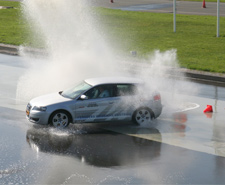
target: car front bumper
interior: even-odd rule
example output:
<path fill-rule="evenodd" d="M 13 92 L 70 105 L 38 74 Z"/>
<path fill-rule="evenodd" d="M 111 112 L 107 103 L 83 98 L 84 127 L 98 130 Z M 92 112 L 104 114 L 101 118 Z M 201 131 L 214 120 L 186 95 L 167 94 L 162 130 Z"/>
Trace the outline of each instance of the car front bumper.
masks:
<path fill-rule="evenodd" d="M 44 111 L 40 111 L 32 110 L 32 106 L 29 104 L 28 103 L 26 110 L 26 118 L 31 122 L 36 124 L 47 125 L 48 123 L 49 116 L 48 112 Z"/>

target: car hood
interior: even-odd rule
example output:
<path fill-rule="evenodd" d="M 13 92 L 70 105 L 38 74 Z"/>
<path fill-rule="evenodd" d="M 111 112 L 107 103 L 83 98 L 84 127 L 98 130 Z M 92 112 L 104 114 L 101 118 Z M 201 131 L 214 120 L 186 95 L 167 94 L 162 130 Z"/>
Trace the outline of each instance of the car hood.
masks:
<path fill-rule="evenodd" d="M 30 104 L 33 106 L 46 106 L 59 103 L 71 101 L 71 99 L 61 96 L 59 93 L 51 93 L 53 94 L 49 94 L 35 98 L 30 101 Z"/>

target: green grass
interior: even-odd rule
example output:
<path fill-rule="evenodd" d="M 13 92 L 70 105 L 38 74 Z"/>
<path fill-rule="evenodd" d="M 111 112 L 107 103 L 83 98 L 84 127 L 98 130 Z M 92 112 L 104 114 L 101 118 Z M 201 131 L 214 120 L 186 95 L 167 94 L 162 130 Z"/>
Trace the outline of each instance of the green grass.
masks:
<path fill-rule="evenodd" d="M 222 37 L 218 38 L 216 36 L 216 17 L 212 16 L 179 15 L 177 15 L 177 32 L 173 33 L 173 15 L 171 14 L 152 13 L 144 12 L 134 12 L 117 10 L 99 9 L 102 21 L 106 28 L 108 33 L 113 36 L 113 40 L 121 44 L 120 48 L 127 52 L 134 50 L 141 56 L 145 57 L 150 53 L 157 49 L 163 51 L 171 49 L 177 49 L 178 60 L 179 60 L 181 66 L 187 68 L 208 71 L 225 73 L 225 30 L 224 32 L 225 24 L 225 18 L 221 17 L 220 33 Z"/>
<path fill-rule="evenodd" d="M 19 45 L 27 41 L 27 27 L 21 17 L 20 3 L 19 2 L 1 1 L 0 2 L 0 6 L 9 6 L 14 8 L 12 9 L 0 9 L 0 43 L 4 43 L 9 44 Z"/>
<path fill-rule="evenodd" d="M 171 49 L 177 49 L 177 54 L 180 65 L 186 68 L 207 71 L 225 73 L 225 18 L 221 17 L 220 33 L 221 37 L 217 38 L 216 35 L 216 17 L 212 16 L 179 15 L 177 15 L 177 32 L 173 33 L 173 14 L 168 14 L 124 11 L 99 8 L 98 7 L 97 12 L 102 23 L 107 33 L 110 43 L 116 48 L 124 53 L 128 53 L 133 50 L 137 51 L 139 57 L 146 57 L 157 49 L 164 51 Z M 16 9 L 4 9 L 0 10 L 0 43 L 19 45 L 28 45 L 41 47 L 40 43 L 34 42 L 31 38 L 28 24 L 21 18 L 20 2 L 0 1 L 0 6 L 12 6 Z"/>
<path fill-rule="evenodd" d="M 43 48 L 44 46 L 44 42 L 42 38 L 38 35 L 33 33 L 32 32 L 28 23 L 23 17 L 22 9 L 21 4 L 20 2 L 6 1 L 0 0 L 0 6 L 12 7 L 14 8 L 6 9 L 0 9 L 0 43 L 16 45 L 22 45 Z"/>

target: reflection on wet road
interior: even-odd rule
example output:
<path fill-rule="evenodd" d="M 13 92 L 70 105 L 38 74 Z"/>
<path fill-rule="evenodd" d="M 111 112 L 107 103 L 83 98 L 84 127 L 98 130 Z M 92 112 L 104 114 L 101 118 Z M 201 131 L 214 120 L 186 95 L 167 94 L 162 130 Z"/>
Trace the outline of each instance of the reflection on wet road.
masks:
<path fill-rule="evenodd" d="M 17 80 L 24 68 L 13 63 L 0 63 L 0 72 L 5 77 L 0 79 L 0 119 L 0 184 L 119 184 L 224 184 L 225 180 L 224 172 L 225 168 L 225 126 L 224 121 L 225 101 L 224 88 L 215 86 L 199 84 L 200 90 L 196 96 L 183 95 L 182 100 L 176 109 L 172 106 L 165 104 L 162 115 L 151 123 L 151 125 L 143 125 L 139 127 L 131 123 L 118 123 L 102 124 L 70 125 L 66 130 L 58 130 L 46 127 L 38 127 L 31 124 L 25 119 L 25 112 L 26 102 L 17 102 L 15 96 Z M 207 105 L 212 105 L 214 112 L 205 114 L 203 112 Z M 162 97 L 167 95 L 162 92 Z M 14 74 L 10 76 L 6 74 Z"/>
<path fill-rule="evenodd" d="M 161 143 L 134 137 L 131 137 L 113 132 L 100 131 L 92 133 L 80 134 L 71 134 L 70 132 L 64 133 L 55 131 L 51 134 L 47 128 L 47 130 L 39 129 L 32 128 L 27 131 L 27 141 L 31 148 L 39 152 L 53 153 L 53 154 L 70 156 L 79 159 L 80 161 L 89 165 L 93 165 L 99 167 L 108 167 L 127 166 L 131 166 L 143 163 L 147 160 L 153 160 L 160 155 Z M 145 129 L 146 132 L 153 133 L 157 134 L 160 141 L 160 134 L 157 129 L 152 128 L 150 129 Z M 139 130 L 137 128 L 137 133 Z"/>
<path fill-rule="evenodd" d="M 133 133 L 132 130 L 133 128 L 126 129 L 121 129 L 121 127 L 113 127 L 108 129 L 119 133 L 142 138 L 156 141 L 188 149 L 192 150 L 225 157 L 225 142 L 225 125 L 224 123 L 225 101 L 219 100 L 216 101 L 212 99 L 210 100 L 204 98 L 196 97 L 192 97 L 193 101 L 199 103 L 199 107 L 195 109 L 186 111 L 178 112 L 168 115 L 162 114 L 159 119 L 158 119 L 153 122 L 154 128 L 158 129 L 162 136 L 162 140 L 160 141 L 154 135 L 144 134 L 145 130 L 141 133 Z M 206 106 L 206 100 L 210 105 L 214 105 L 214 113 L 202 113 Z"/>
<path fill-rule="evenodd" d="M 223 173 L 225 169 L 225 158 L 219 156 L 208 154 L 166 144 L 163 142 L 165 133 L 163 133 L 154 127 L 141 128 L 129 123 L 115 126 L 111 124 L 95 126 L 91 125 L 83 125 L 71 126 L 65 130 L 58 130 L 46 127 L 46 128 L 29 125 L 23 117 L 23 113 L 18 111 L 1 109 L 1 118 L 3 114 L 3 121 L 0 125 L 3 132 L 1 136 L 1 146 L 0 155 L 4 157 L 0 161 L 1 166 L 0 177 L 1 184 L 17 183 L 18 182 L 30 184 L 136 184 L 187 184 L 206 183 L 210 184 L 223 183 L 225 179 Z M 171 124 L 171 131 L 167 130 L 168 134 L 177 133 L 172 138 L 183 137 L 190 128 L 185 127 L 186 115 L 174 115 L 177 122 Z M 119 134 L 115 132 L 105 131 L 113 128 L 119 128 L 125 134 Z M 162 121 L 159 123 L 165 125 Z M 11 119 L 8 117 L 12 114 Z M 158 122 L 153 124 L 159 124 Z"/>

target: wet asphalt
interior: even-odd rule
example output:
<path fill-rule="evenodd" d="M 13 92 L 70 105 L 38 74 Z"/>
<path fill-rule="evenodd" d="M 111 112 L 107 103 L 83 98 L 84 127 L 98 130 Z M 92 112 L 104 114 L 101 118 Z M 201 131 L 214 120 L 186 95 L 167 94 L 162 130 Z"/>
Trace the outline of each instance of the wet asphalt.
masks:
<path fill-rule="evenodd" d="M 17 101 L 16 95 L 17 83 L 19 78 L 26 70 L 22 57 L 10 56 L 1 54 L 0 57 L 0 119 L 0 184 L 224 184 L 225 180 L 224 172 L 225 170 L 225 129 L 224 120 L 225 102 L 224 87 L 210 85 L 184 81 L 183 83 L 187 85 L 195 85 L 199 87 L 199 92 L 192 96 L 184 93 L 182 96 L 182 108 L 173 112 L 170 106 L 164 107 L 163 113 L 159 118 L 148 125 L 136 126 L 131 123 L 89 124 L 83 125 L 70 125 L 66 130 L 59 130 L 48 127 L 39 127 L 28 122 L 25 117 L 26 102 Z M 204 114 L 203 112 L 207 104 L 213 105 L 214 113 Z"/>

